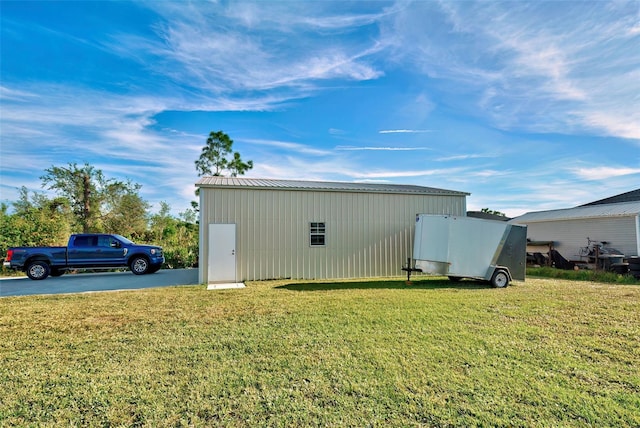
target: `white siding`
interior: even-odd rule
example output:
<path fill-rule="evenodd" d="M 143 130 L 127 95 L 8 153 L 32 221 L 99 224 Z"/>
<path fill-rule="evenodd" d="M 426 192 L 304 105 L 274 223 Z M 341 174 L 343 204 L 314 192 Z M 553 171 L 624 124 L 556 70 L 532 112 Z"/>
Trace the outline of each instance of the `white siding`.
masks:
<path fill-rule="evenodd" d="M 587 246 L 587 237 L 596 241 L 607 241 L 609 246 L 619 250 L 627 256 L 636 255 L 640 252 L 640 240 L 638 236 L 638 216 L 561 220 L 538 222 L 521 222 L 527 225 L 527 238 L 534 241 L 554 241 L 555 247 L 567 260 L 578 260 L 579 248 Z"/>
<path fill-rule="evenodd" d="M 404 274 L 401 268 L 411 254 L 416 213 L 463 215 L 466 213 L 466 197 L 462 195 L 416 195 L 398 194 L 230 188 L 200 188 L 201 221 L 200 244 L 200 281 L 207 282 L 205 265 L 208 259 L 208 223 L 235 223 L 237 227 L 237 278 L 242 281 L 283 278 L 316 279 L 396 276 Z M 312 247 L 309 244 L 309 222 L 326 222 L 326 247 Z"/>

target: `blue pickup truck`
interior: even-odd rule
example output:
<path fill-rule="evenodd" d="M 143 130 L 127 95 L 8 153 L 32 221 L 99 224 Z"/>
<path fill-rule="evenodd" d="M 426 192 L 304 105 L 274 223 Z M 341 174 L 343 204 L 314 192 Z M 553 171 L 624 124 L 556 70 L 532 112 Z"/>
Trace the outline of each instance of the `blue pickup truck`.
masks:
<path fill-rule="evenodd" d="M 139 245 L 122 236 L 114 234 L 75 234 L 70 236 L 67 247 L 17 247 L 9 248 L 3 265 L 8 268 L 24 271 L 31 280 L 42 280 L 50 276 L 59 276 L 71 269 L 91 269 L 129 267 L 134 274 L 139 275 L 157 272 L 164 262 L 164 257 L 162 247 L 149 245 Z"/>

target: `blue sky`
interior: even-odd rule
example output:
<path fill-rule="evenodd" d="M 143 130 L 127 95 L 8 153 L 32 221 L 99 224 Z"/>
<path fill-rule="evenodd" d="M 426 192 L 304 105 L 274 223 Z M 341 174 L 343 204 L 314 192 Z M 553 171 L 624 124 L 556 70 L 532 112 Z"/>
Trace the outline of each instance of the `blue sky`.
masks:
<path fill-rule="evenodd" d="M 411 184 L 469 192 L 468 209 L 490 208 L 514 217 L 525 212 L 574 206 L 640 188 L 640 1 L 605 2 L 446 1 L 394 2 L 271 1 L 249 2 L 214 1 L 70 2 L 1 1 L 0 124 L 0 201 L 16 201 L 20 186 L 42 192 L 40 177 L 48 167 L 87 162 L 113 178 L 141 183 L 141 194 L 157 211 L 160 201 L 168 201 L 176 215 L 189 207 L 198 177 L 194 165 L 210 131 L 224 130 L 234 141 L 234 149 L 255 165 L 246 177 Z"/>

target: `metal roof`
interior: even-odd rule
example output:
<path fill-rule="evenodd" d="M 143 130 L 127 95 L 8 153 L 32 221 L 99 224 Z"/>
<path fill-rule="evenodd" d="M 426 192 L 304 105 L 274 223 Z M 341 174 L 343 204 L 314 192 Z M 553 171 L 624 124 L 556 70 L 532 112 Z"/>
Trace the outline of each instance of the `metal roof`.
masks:
<path fill-rule="evenodd" d="M 604 204 L 620 203 L 627 202 L 636 202 L 640 201 L 640 189 L 636 189 L 628 192 L 607 198 L 592 202 L 583 205 L 581 206 L 586 206 Z"/>
<path fill-rule="evenodd" d="M 533 212 L 528 212 L 521 216 L 514 218 L 509 222 L 521 224 L 560 220 L 581 219 L 611 217 L 635 216 L 640 215 L 640 201 L 638 202 L 632 202 L 609 204 L 602 204 L 576 207 L 574 208 Z"/>
<path fill-rule="evenodd" d="M 208 177 L 202 177 L 196 184 L 197 187 L 206 188 L 252 188 L 276 190 L 330 191 L 337 192 L 374 193 L 418 194 L 425 195 L 456 196 L 467 196 L 471 193 L 413 185 L 383 184 L 374 183 L 340 182 L 310 181 L 270 179 L 228 177 L 210 176 Z"/>

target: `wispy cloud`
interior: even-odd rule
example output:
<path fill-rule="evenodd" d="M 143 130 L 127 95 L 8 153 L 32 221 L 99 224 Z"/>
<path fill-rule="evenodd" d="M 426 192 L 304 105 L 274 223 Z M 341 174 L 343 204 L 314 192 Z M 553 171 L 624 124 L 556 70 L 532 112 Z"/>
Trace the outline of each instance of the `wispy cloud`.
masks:
<path fill-rule="evenodd" d="M 233 91 L 288 91 L 288 97 L 293 98 L 311 93 L 324 81 L 338 79 L 357 81 L 375 79 L 384 74 L 368 58 L 384 49 L 383 45 L 368 38 L 362 40 L 353 37 L 355 29 L 374 25 L 387 12 L 328 14 L 321 3 L 268 3 L 235 4 L 226 6 L 218 3 L 201 3 L 196 7 L 187 7 L 169 2 L 155 2 L 146 4 L 166 19 L 156 26 L 157 40 L 143 39 L 137 36 L 117 35 L 110 47 L 125 57 L 134 53 L 137 60 L 146 63 L 157 72 L 170 76 L 177 83 L 198 91 L 224 94 Z"/>
<path fill-rule="evenodd" d="M 348 132 L 344 130 L 336 128 L 330 128 L 327 132 L 331 135 L 338 135 L 336 136 L 344 135 L 348 134 Z"/>
<path fill-rule="evenodd" d="M 465 170 L 462 168 L 453 168 L 449 169 L 435 169 L 413 170 L 379 170 L 364 172 L 354 172 L 353 175 L 356 178 L 361 179 L 365 178 L 370 179 L 379 179 L 384 178 L 388 179 L 395 178 L 424 177 L 429 177 L 442 175 L 443 176 L 458 174 Z"/>
<path fill-rule="evenodd" d="M 320 180 L 396 181 L 472 191 L 471 202 L 502 210 L 490 200 L 515 210 L 583 203 L 622 190 L 640 173 L 634 151 L 601 161 L 601 152 L 583 150 L 599 136 L 607 136 L 596 144 L 640 148 L 640 111 L 637 107 L 640 90 L 640 37 L 637 2 L 404 2 L 393 2 L 146 2 L 134 4 L 140 23 L 111 26 L 105 18 L 104 31 L 84 33 L 68 31 L 53 20 L 11 28 L 3 25 L 3 37 L 30 38 L 36 32 L 56 48 L 78 47 L 121 73 L 116 75 L 68 60 L 82 72 L 76 76 L 63 68 L 25 80 L 19 67 L 0 84 L 2 148 L 2 189 L 38 184 L 24 167 L 39 171 L 61 161 L 89 162 L 108 173 L 149 184 L 143 194 L 154 202 L 168 196 L 179 204 L 193 197 L 194 163 L 207 136 L 197 134 L 212 120 L 223 128 L 243 114 L 243 135 L 231 135 L 256 165 L 247 176 Z M 548 134 L 549 138 L 522 142 L 523 133 Z M 562 140 L 566 134 L 592 140 L 578 147 L 577 139 Z M 274 122 L 252 120 L 267 110 Z M 570 157 L 561 156 L 565 144 L 573 144 Z M 594 180 L 607 180 L 606 186 L 590 186 Z M 430 132 L 437 132 L 439 141 L 431 141 Z M 385 141 L 371 141 L 372 132 Z M 113 4 L 130 9 L 130 2 Z"/>
<path fill-rule="evenodd" d="M 153 186 L 142 186 L 142 196 L 154 203 L 176 193 L 183 193 L 188 188 L 192 191 L 196 176 L 193 162 L 197 157 L 204 137 L 197 138 L 191 135 L 179 135 L 153 130 L 154 116 L 176 102 L 169 99 L 141 97 L 126 97 L 73 86 L 43 84 L 18 90 L 6 87 L 3 93 L 22 93 L 20 97 L 3 98 L 2 121 L 2 141 L 16 140 L 22 142 L 20 147 L 3 145 L 2 150 L 3 193 L 26 184 L 21 147 L 34 147 L 34 153 L 29 154 L 29 166 L 40 175 L 50 166 L 68 162 L 82 164 L 86 162 L 102 170 L 109 176 L 120 179 L 131 179 L 135 182 L 149 182 L 148 177 L 165 175 L 167 171 L 183 171 L 186 164 L 193 174 L 172 175 L 171 179 L 161 180 Z M 173 200 L 173 205 L 181 205 L 183 200 Z M 177 186 L 178 190 L 166 191 L 173 186 Z"/>
<path fill-rule="evenodd" d="M 394 134 L 398 133 L 402 134 L 405 133 L 409 134 L 420 133 L 426 133 L 432 132 L 434 131 L 430 130 L 408 129 L 394 129 L 390 130 L 383 130 L 377 131 L 381 134 Z"/>
<path fill-rule="evenodd" d="M 330 154 L 330 151 L 320 149 L 310 146 L 304 144 L 289 142 L 272 140 L 254 139 L 242 139 L 241 141 L 251 144 L 276 148 L 280 149 L 284 149 L 290 152 L 295 152 L 308 155 L 321 156 L 325 156 Z"/>
<path fill-rule="evenodd" d="M 401 61 L 411 61 L 428 76 L 441 79 L 442 85 L 465 87 L 466 103 L 475 102 L 480 108 L 474 114 L 488 116 L 501 128 L 540 132 L 581 133 L 585 131 L 640 140 L 640 111 L 637 107 L 640 82 L 638 74 L 640 34 L 637 30 L 638 6 L 636 0 L 612 3 L 520 2 L 418 2 L 394 15 L 392 23 L 384 26 L 384 34 L 397 49 L 394 54 Z M 425 31 L 424 22 L 430 22 L 429 30 Z"/>
<path fill-rule="evenodd" d="M 488 154 L 466 154 L 464 155 L 459 155 L 443 157 L 436 158 L 435 161 L 442 162 L 451 161 L 466 160 L 473 159 L 488 158 L 492 158 L 496 156 L 494 153 L 494 155 Z"/>
<path fill-rule="evenodd" d="M 4 102 L 9 101 L 16 101 L 34 98 L 38 96 L 34 93 L 21 90 L 0 85 L 0 100 Z"/>
<path fill-rule="evenodd" d="M 573 114 L 586 126 L 596 130 L 606 129 L 611 130 L 615 130 L 615 134 L 621 137 L 636 140 L 636 145 L 640 148 L 640 116 L 634 118 L 634 112 L 629 112 L 631 118 L 626 115 L 622 115 L 615 111 L 611 113 L 604 110 L 589 110 L 587 111 L 574 111 Z M 637 79 L 640 80 L 640 73 L 638 73 Z M 618 106 L 611 106 L 615 109 Z"/>
<path fill-rule="evenodd" d="M 616 177 L 640 174 L 640 168 L 617 167 L 609 167 L 596 166 L 592 167 L 583 167 L 570 169 L 571 172 L 581 179 L 588 180 L 604 180 Z"/>
<path fill-rule="evenodd" d="M 334 150 L 343 151 L 415 151 L 434 150 L 427 147 L 387 147 L 365 146 L 336 146 Z"/>

